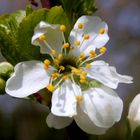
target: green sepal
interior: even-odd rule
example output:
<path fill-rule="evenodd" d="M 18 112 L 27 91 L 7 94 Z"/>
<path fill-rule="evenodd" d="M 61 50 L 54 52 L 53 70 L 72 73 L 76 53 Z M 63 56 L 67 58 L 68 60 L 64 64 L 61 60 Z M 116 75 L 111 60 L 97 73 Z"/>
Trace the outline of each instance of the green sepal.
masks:
<path fill-rule="evenodd" d="M 6 94 L 5 93 L 5 88 L 6 84 L 5 80 L 3 80 L 0 76 L 0 95 Z"/>
<path fill-rule="evenodd" d="M 0 77 L 1 77 L 5 80 L 6 80 L 11 76 L 14 71 L 14 67 L 9 63 L 7 62 L 3 62 L 1 63 L 0 64 Z"/>

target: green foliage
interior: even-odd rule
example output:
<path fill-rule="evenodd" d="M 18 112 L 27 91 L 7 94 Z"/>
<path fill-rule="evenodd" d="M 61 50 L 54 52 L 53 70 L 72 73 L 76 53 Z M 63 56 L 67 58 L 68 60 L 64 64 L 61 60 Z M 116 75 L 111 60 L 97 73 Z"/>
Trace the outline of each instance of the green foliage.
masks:
<path fill-rule="evenodd" d="M 94 13 L 97 9 L 95 6 L 95 0 L 70 0 L 72 1 L 68 0 L 52 0 L 52 3 L 56 4 L 60 5 L 58 4 L 62 5 L 68 16 L 71 20 L 72 24 L 76 23 L 75 22 L 80 16 L 85 15 L 90 15 Z"/>
<path fill-rule="evenodd" d="M 0 17 L 0 48 L 3 55 L 8 61 L 14 65 L 18 63 L 19 62 L 29 60 L 41 60 L 45 58 L 43 57 L 49 57 L 46 55 L 41 55 L 40 52 L 40 48 L 37 46 L 33 46 L 31 43 L 31 39 L 33 35 L 34 31 L 34 29 L 39 22 L 42 21 L 46 21 L 51 23 L 60 24 L 64 24 L 66 25 L 68 29 L 68 34 L 70 30 L 70 25 L 67 17 L 61 6 L 57 6 L 50 9 L 51 10 L 46 9 L 42 9 L 34 11 L 32 11 L 31 7 L 27 7 L 26 10 L 26 14 L 25 11 L 17 11 L 16 13 L 9 15 L 4 15 Z"/>
<path fill-rule="evenodd" d="M 5 89 L 6 83 L 0 76 L 0 95 L 3 94 L 5 94 Z"/>

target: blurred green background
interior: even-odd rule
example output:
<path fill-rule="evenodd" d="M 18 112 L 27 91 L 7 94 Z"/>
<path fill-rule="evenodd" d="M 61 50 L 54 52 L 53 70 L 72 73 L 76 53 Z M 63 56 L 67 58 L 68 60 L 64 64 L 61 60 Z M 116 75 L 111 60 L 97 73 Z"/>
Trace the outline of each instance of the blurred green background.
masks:
<path fill-rule="evenodd" d="M 128 110 L 129 103 L 131 102 L 133 98 L 136 94 L 140 93 L 140 59 L 140 1 L 138 0 L 97 0 L 96 5 L 98 10 L 95 14 L 100 16 L 104 20 L 108 23 L 109 27 L 109 32 L 110 40 L 107 46 L 108 50 L 106 54 L 101 58 L 110 64 L 110 65 L 115 66 L 120 74 L 125 74 L 130 75 L 134 77 L 134 83 L 130 85 L 120 84 L 117 90 L 116 90 L 119 95 L 124 101 L 124 107 L 123 116 L 120 122 L 116 124 L 108 131 L 106 135 L 100 136 L 100 140 L 124 140 L 125 138 L 127 128 L 126 127 L 126 118 Z M 59 139 L 62 140 L 67 140 L 67 133 L 65 129 L 61 130 L 49 129 L 46 124 L 46 118 L 48 110 L 45 106 L 38 104 L 33 103 L 29 101 L 21 99 L 16 99 L 12 98 L 7 95 L 1 95 L 0 98 L 0 140 L 55 140 Z M 24 9 L 27 2 L 26 0 L 0 0 L 0 14 L 13 12 L 18 9 Z M 91 135 L 89 135 L 89 140 L 94 140 L 94 137 Z M 0 62 L 4 60 L 0 53 Z"/>

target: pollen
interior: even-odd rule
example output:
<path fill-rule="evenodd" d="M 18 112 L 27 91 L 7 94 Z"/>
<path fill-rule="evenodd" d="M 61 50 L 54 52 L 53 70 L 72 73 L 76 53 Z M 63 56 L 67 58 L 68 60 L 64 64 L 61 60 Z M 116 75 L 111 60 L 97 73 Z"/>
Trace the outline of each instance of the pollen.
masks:
<path fill-rule="evenodd" d="M 80 83 L 86 83 L 87 82 L 86 79 L 80 79 Z"/>
<path fill-rule="evenodd" d="M 75 46 L 79 46 L 81 44 L 80 41 L 76 41 L 74 42 Z"/>
<path fill-rule="evenodd" d="M 64 71 L 65 69 L 65 67 L 61 65 L 60 68 L 60 70 Z"/>
<path fill-rule="evenodd" d="M 105 29 L 103 27 L 101 28 L 100 28 L 99 32 L 100 34 L 104 34 L 105 33 Z"/>
<path fill-rule="evenodd" d="M 49 66 L 51 64 L 50 60 L 46 59 L 45 58 L 44 63 L 45 65 Z"/>
<path fill-rule="evenodd" d="M 91 57 L 96 57 L 97 55 L 95 51 L 91 50 L 90 51 L 89 53 Z"/>
<path fill-rule="evenodd" d="M 82 101 L 83 100 L 83 96 L 79 96 L 81 95 L 77 96 L 76 95 L 76 99 L 78 103 Z"/>
<path fill-rule="evenodd" d="M 87 34 L 84 34 L 83 36 L 84 40 L 87 40 L 91 37 Z"/>
<path fill-rule="evenodd" d="M 65 25 L 61 25 L 60 27 L 60 31 L 63 32 L 67 31 L 66 30 L 66 26 Z"/>
<path fill-rule="evenodd" d="M 84 59 L 86 57 L 84 53 L 81 53 L 80 56 L 81 59 Z"/>
<path fill-rule="evenodd" d="M 83 29 L 84 27 L 85 26 L 81 23 L 78 23 L 78 29 Z"/>
<path fill-rule="evenodd" d="M 37 38 L 41 41 L 42 41 L 46 40 L 46 36 L 45 35 L 41 35 Z"/>
<path fill-rule="evenodd" d="M 51 50 L 51 53 L 54 57 L 56 55 L 56 51 L 55 50 Z"/>
<path fill-rule="evenodd" d="M 91 64 L 89 63 L 87 63 L 86 66 L 87 69 L 90 69 L 91 68 Z"/>
<path fill-rule="evenodd" d="M 51 92 L 53 92 L 55 89 L 53 85 L 51 84 L 49 84 L 46 88 Z"/>
<path fill-rule="evenodd" d="M 52 73 L 51 76 L 53 79 L 58 77 L 59 75 L 59 73 L 55 72 L 57 73 Z"/>
<path fill-rule="evenodd" d="M 65 43 L 64 45 L 63 43 L 63 48 L 69 48 L 70 44 L 69 43 Z"/>
<path fill-rule="evenodd" d="M 54 64 L 58 65 L 59 64 L 59 60 L 57 59 L 55 59 L 53 60 Z"/>
<path fill-rule="evenodd" d="M 103 54 L 107 51 L 107 48 L 105 47 L 101 47 L 99 50 L 100 53 Z"/>
<path fill-rule="evenodd" d="M 59 55 L 58 53 L 58 60 L 61 60 L 63 56 L 61 52 Z"/>
<path fill-rule="evenodd" d="M 62 77 L 63 79 L 64 80 L 68 79 L 68 75 L 65 75 Z"/>

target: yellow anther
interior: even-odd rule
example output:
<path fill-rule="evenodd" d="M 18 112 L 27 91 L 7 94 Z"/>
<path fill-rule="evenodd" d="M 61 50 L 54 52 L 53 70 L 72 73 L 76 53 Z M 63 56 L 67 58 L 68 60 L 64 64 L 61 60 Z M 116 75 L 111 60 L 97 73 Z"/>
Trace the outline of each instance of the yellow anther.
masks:
<path fill-rule="evenodd" d="M 50 60 L 46 59 L 45 58 L 44 63 L 45 65 L 49 66 L 51 64 Z"/>
<path fill-rule="evenodd" d="M 100 34 L 104 34 L 105 32 L 105 30 L 102 26 L 99 31 Z"/>
<path fill-rule="evenodd" d="M 53 78 L 57 78 L 59 75 L 59 73 L 55 72 L 57 73 L 52 73 L 51 76 Z"/>
<path fill-rule="evenodd" d="M 79 96 L 81 95 L 77 96 L 76 95 L 76 99 L 78 103 L 82 101 L 83 100 L 83 96 Z"/>
<path fill-rule="evenodd" d="M 97 55 L 95 51 L 91 50 L 90 51 L 89 53 L 91 57 L 96 57 Z"/>
<path fill-rule="evenodd" d="M 80 56 L 81 59 L 84 59 L 86 57 L 84 53 L 81 53 Z"/>
<path fill-rule="evenodd" d="M 84 80 L 85 79 L 80 79 L 80 83 L 86 83 L 86 79 Z"/>
<path fill-rule="evenodd" d="M 86 80 L 86 77 L 84 75 L 80 75 L 80 80 Z"/>
<path fill-rule="evenodd" d="M 71 45 L 69 43 L 65 43 L 64 45 L 63 43 L 63 48 L 67 48 Z"/>
<path fill-rule="evenodd" d="M 65 75 L 62 77 L 63 79 L 64 80 L 68 79 L 68 75 Z"/>
<path fill-rule="evenodd" d="M 91 68 L 91 64 L 89 63 L 87 63 L 86 66 L 87 69 Z"/>
<path fill-rule="evenodd" d="M 72 68 L 72 72 L 71 70 L 72 74 L 77 74 L 75 75 L 79 74 L 79 70 L 75 68 L 73 70 Z"/>
<path fill-rule="evenodd" d="M 83 76 L 87 76 L 88 73 L 84 71 L 82 73 Z"/>
<path fill-rule="evenodd" d="M 37 38 L 41 41 L 42 41 L 46 40 L 46 36 L 42 34 L 43 35 L 41 35 Z"/>
<path fill-rule="evenodd" d="M 66 30 L 66 26 L 65 25 L 61 25 L 60 27 L 60 31 L 63 32 L 67 31 Z"/>
<path fill-rule="evenodd" d="M 78 27 L 79 29 L 83 29 L 84 25 L 82 23 L 78 23 Z"/>
<path fill-rule="evenodd" d="M 99 50 L 100 53 L 104 54 L 106 52 L 107 48 L 105 47 L 101 47 Z"/>
<path fill-rule="evenodd" d="M 51 53 L 54 57 L 56 55 L 56 51 L 55 50 L 51 50 Z"/>
<path fill-rule="evenodd" d="M 58 56 L 58 60 L 61 60 L 63 56 L 61 52 Z"/>
<path fill-rule="evenodd" d="M 84 40 L 87 40 L 91 37 L 87 34 L 84 34 L 83 36 Z"/>
<path fill-rule="evenodd" d="M 44 69 L 48 69 L 49 66 L 44 64 Z"/>
<path fill-rule="evenodd" d="M 61 65 L 60 68 L 63 72 L 65 69 L 65 67 Z"/>
<path fill-rule="evenodd" d="M 75 46 L 80 46 L 80 41 L 76 41 L 74 42 Z"/>
<path fill-rule="evenodd" d="M 59 60 L 57 59 L 55 59 L 53 60 L 54 64 L 58 65 L 59 64 Z"/>
<path fill-rule="evenodd" d="M 49 84 L 46 88 L 51 92 L 53 92 L 55 89 L 53 85 L 51 84 Z"/>

